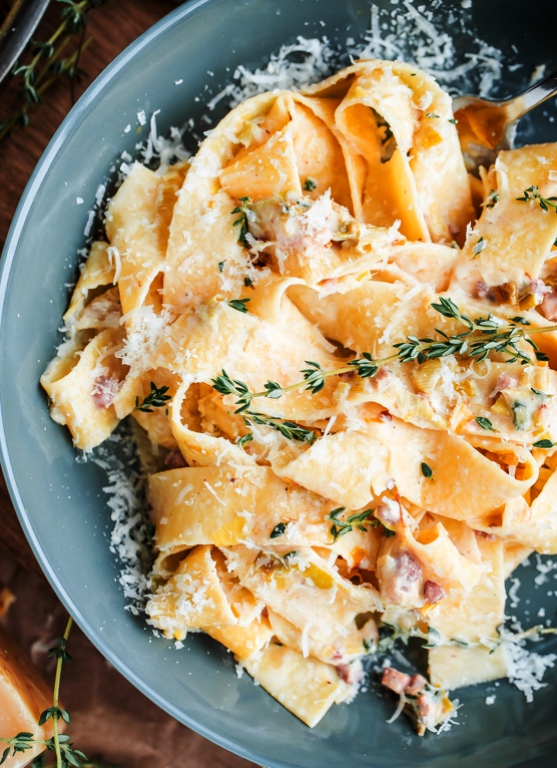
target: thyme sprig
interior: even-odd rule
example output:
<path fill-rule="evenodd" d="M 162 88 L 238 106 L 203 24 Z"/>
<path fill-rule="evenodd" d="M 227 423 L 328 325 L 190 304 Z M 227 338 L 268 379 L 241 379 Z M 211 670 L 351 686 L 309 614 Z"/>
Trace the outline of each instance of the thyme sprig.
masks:
<path fill-rule="evenodd" d="M 233 226 L 238 228 L 238 243 L 245 247 L 249 247 L 246 237 L 249 231 L 248 214 L 251 209 L 252 200 L 249 196 L 245 196 L 239 199 L 239 205 L 232 210 L 230 214 L 239 214 L 239 217 L 233 222 Z"/>
<path fill-rule="evenodd" d="M 325 518 L 332 523 L 330 531 L 334 541 L 347 533 L 351 532 L 355 528 L 364 532 L 367 530 L 367 525 L 371 524 L 371 519 L 375 509 L 369 509 L 362 512 L 353 514 L 344 519 L 340 517 L 345 511 L 346 507 L 339 507 L 331 511 Z"/>
<path fill-rule="evenodd" d="M 340 517 L 346 511 L 346 507 L 340 507 L 333 510 L 324 518 L 332 523 L 330 530 L 334 542 L 340 537 L 356 529 L 365 532 L 371 527 L 381 527 L 387 537 L 394 536 L 396 532 L 388 528 L 379 520 L 373 517 L 375 509 L 369 509 L 359 513 L 355 513 L 345 518 Z"/>
<path fill-rule="evenodd" d="M 400 355 L 394 355 L 379 361 L 374 361 L 369 353 L 363 353 L 363 357 L 348 361 L 347 365 L 333 370 L 325 371 L 318 362 L 306 361 L 308 368 L 302 370 L 303 380 L 285 387 L 274 381 L 267 381 L 262 392 L 251 392 L 245 383 L 239 380 L 231 378 L 223 368 L 221 375 L 212 380 L 212 386 L 218 392 L 225 395 L 229 394 L 237 396 L 237 406 L 236 413 L 241 413 L 248 410 L 253 399 L 261 397 L 276 399 L 280 398 L 283 394 L 303 388 L 316 394 L 323 389 L 326 379 L 333 376 L 355 372 L 361 378 L 370 378 L 376 375 L 379 369 L 379 365 L 396 358 Z"/>
<path fill-rule="evenodd" d="M 140 404 L 139 399 L 136 395 L 134 411 L 137 410 L 149 413 L 153 412 L 153 408 L 166 406 L 168 401 L 171 400 L 171 396 L 165 393 L 169 390 L 169 386 L 163 386 L 159 388 L 151 380 L 150 385 L 150 391 Z"/>
<path fill-rule="evenodd" d="M 29 111 L 41 102 L 44 93 L 65 74 L 72 83 L 85 73 L 78 65 L 82 53 L 92 40 L 84 38 L 88 10 L 101 6 L 108 0 L 82 0 L 78 2 L 71 0 L 56 0 L 62 7 L 59 26 L 46 41 L 32 41 L 34 54 L 28 64 L 16 63 L 12 75 L 21 82 L 18 95 L 22 103 L 21 107 L 0 122 L 0 140 L 6 136 L 16 124 L 25 128 L 30 122 Z M 76 36 L 78 37 L 77 49 L 67 58 L 63 57 L 64 51 Z"/>
<path fill-rule="evenodd" d="M 280 433 L 286 438 L 290 440 L 296 440 L 304 443 L 311 444 L 315 441 L 316 437 L 315 431 L 302 426 L 294 422 L 273 417 L 260 413 L 250 411 L 246 411 L 243 417 L 246 424 L 254 424 L 267 426 Z"/>
<path fill-rule="evenodd" d="M 442 316 L 456 321 L 467 328 L 462 333 L 449 335 L 439 328 L 435 329 L 439 335 L 438 339 L 408 335 L 404 341 L 393 344 L 396 353 L 380 359 L 374 359 L 370 353 L 364 352 L 362 356 L 348 361 L 345 366 L 325 371 L 319 362 L 306 361 L 307 368 L 301 369 L 303 379 L 285 387 L 274 381 L 267 381 L 262 391 L 252 392 L 244 382 L 230 377 L 224 369 L 211 383 L 214 389 L 221 394 L 236 396 L 236 413 L 243 414 L 247 423 L 264 424 L 279 431 L 286 436 L 309 443 L 315 439 L 315 433 L 294 423 L 251 411 L 252 402 L 257 398 L 277 399 L 290 392 L 303 388 L 315 395 L 322 390 L 328 378 L 345 374 L 356 374 L 360 379 L 373 378 L 383 365 L 396 360 L 402 363 L 415 361 L 419 364 L 435 359 L 452 355 L 466 356 L 482 361 L 495 352 L 507 356 L 505 362 L 510 363 L 519 361 L 524 365 L 535 361 L 519 344 L 524 341 L 532 347 L 537 362 L 549 359 L 529 336 L 536 334 L 557 331 L 557 325 L 543 328 L 530 328 L 527 319 L 518 316 L 503 324 L 490 313 L 487 318 L 480 317 L 473 319 L 462 313 L 450 298 L 440 297 L 438 302 L 430 305 Z"/>
<path fill-rule="evenodd" d="M 294 422 L 273 417 L 248 409 L 255 394 L 250 392 L 246 384 L 240 380 L 232 379 L 223 368 L 221 375 L 212 380 L 212 386 L 219 393 L 225 395 L 231 394 L 237 398 L 235 413 L 242 415 L 247 425 L 254 424 L 267 426 L 277 431 L 288 439 L 312 444 L 316 438 L 316 433 L 312 430 L 304 427 Z M 265 396 L 270 397 L 282 397 L 283 389 L 275 382 L 267 382 Z"/>
<path fill-rule="evenodd" d="M 474 320 L 460 312 L 457 306 L 450 298 L 440 297 L 439 303 L 431 303 L 432 308 L 445 317 L 455 320 L 468 327 L 466 331 L 450 336 L 440 329 L 435 329 L 442 339 L 420 338 L 408 336 L 407 341 L 392 345 L 400 350 L 398 358 L 402 363 L 415 360 L 419 363 L 450 355 L 468 356 L 481 362 L 494 353 L 501 353 L 508 356 L 505 362 L 513 363 L 519 360 L 524 364 L 534 362 L 530 355 L 518 346 L 521 341 L 528 343 L 533 349 L 537 360 L 548 360 L 547 356 L 541 352 L 535 342 L 529 337 L 534 334 L 551 332 L 557 330 L 557 326 L 550 326 L 543 328 L 528 328 L 529 322 L 520 317 L 513 318 L 510 322 L 502 324 L 490 313 L 487 318 L 479 317 Z"/>
<path fill-rule="evenodd" d="M 21 732 L 11 738 L 0 738 L 0 742 L 7 744 L 0 760 L 0 764 L 4 763 L 9 756 L 11 750 L 12 756 L 33 748 L 37 744 L 42 744 L 49 750 L 55 753 L 57 768 L 64 768 L 68 766 L 80 766 L 87 758 L 81 751 L 74 748 L 68 735 L 59 733 L 58 723 L 61 718 L 66 722 L 70 723 L 70 715 L 59 706 L 59 693 L 62 665 L 72 660 L 65 649 L 73 621 L 70 616 L 63 636 L 48 654 L 56 657 L 56 667 L 52 706 L 41 713 L 38 723 L 40 727 L 52 718 L 53 736 L 49 739 L 36 739 L 30 732 Z"/>
<path fill-rule="evenodd" d="M 539 186 L 533 185 L 524 190 L 524 195 L 516 198 L 517 201 L 528 202 L 538 202 L 541 209 L 547 212 L 551 207 L 557 214 L 557 197 L 553 196 L 546 198 L 539 194 Z"/>

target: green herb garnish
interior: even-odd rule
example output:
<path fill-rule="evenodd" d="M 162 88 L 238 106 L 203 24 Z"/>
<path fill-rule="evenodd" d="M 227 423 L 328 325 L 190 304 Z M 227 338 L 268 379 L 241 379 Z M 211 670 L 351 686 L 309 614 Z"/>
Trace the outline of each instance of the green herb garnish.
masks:
<path fill-rule="evenodd" d="M 492 424 L 492 423 L 489 418 L 483 417 L 480 416 L 475 418 L 476 422 L 480 425 L 479 426 L 486 430 L 495 432 L 496 431 Z"/>
<path fill-rule="evenodd" d="M 252 441 L 253 441 L 253 435 L 250 431 L 248 433 L 240 438 L 237 439 L 236 443 L 241 447 L 245 446 L 247 444 Z"/>
<path fill-rule="evenodd" d="M 240 214 L 238 218 L 233 222 L 233 226 L 238 227 L 238 243 L 247 248 L 249 245 L 246 239 L 246 235 L 249 233 L 248 214 L 251 209 L 252 200 L 249 196 L 245 196 L 239 199 L 239 205 L 231 211 L 231 214 Z"/>
<path fill-rule="evenodd" d="M 423 476 L 427 479 L 432 479 L 433 477 L 433 470 L 427 463 L 423 462 L 421 464 L 421 471 Z"/>
<path fill-rule="evenodd" d="M 345 511 L 346 507 L 340 507 L 333 510 L 324 518 L 332 523 L 330 532 L 335 542 L 341 536 L 351 531 L 355 528 L 365 532 L 367 530 L 366 525 L 374 525 L 369 522 L 373 514 L 373 509 L 366 510 L 349 516 L 345 519 L 341 519 L 340 515 Z M 374 521 L 375 525 L 379 521 Z"/>
<path fill-rule="evenodd" d="M 248 297 L 243 299 L 239 299 L 227 300 L 227 304 L 232 308 L 240 312 L 244 313 L 248 312 L 247 304 L 250 300 Z"/>
<path fill-rule="evenodd" d="M 311 177 L 307 177 L 304 182 L 303 189 L 306 191 L 311 191 L 315 190 L 317 186 L 317 182 L 312 178 Z"/>
<path fill-rule="evenodd" d="M 499 194 L 493 189 L 491 189 L 489 195 L 488 195 L 485 203 L 485 207 L 490 209 L 494 207 L 497 202 L 499 202 L 500 198 Z"/>
<path fill-rule="evenodd" d="M 517 201 L 528 202 L 537 201 L 541 209 L 547 212 L 551 207 L 557 214 L 557 197 L 554 196 L 546 198 L 540 195 L 538 185 L 533 185 L 524 190 L 524 196 L 516 198 Z"/>
<path fill-rule="evenodd" d="M 164 407 L 171 398 L 172 397 L 165 393 L 169 390 L 169 386 L 165 386 L 158 388 L 151 380 L 150 385 L 150 392 L 144 399 L 140 405 L 139 399 L 136 395 L 134 411 L 137 410 L 148 413 L 153 412 L 153 408 L 158 407 Z"/>
<path fill-rule="evenodd" d="M 519 400 L 517 400 L 512 403 L 511 408 L 513 412 L 513 424 L 517 430 L 521 430 L 526 428 L 529 420 L 526 408 L 526 404 Z"/>
<path fill-rule="evenodd" d="M 369 523 L 370 527 L 380 527 L 385 535 L 387 537 L 391 537 L 396 535 L 396 531 L 392 530 L 379 520 L 375 520 Z"/>
<path fill-rule="evenodd" d="M 301 426 L 294 422 L 268 416 L 264 414 L 250 411 L 246 411 L 243 415 L 244 421 L 248 424 L 256 424 L 270 427 L 272 429 L 277 431 L 289 440 L 295 440 L 306 443 L 311 444 L 315 441 L 316 435 L 314 431 Z"/>
<path fill-rule="evenodd" d="M 376 360 L 367 351 L 360 357 L 347 361 L 344 366 L 331 370 L 324 370 L 318 361 L 306 361 L 307 368 L 301 370 L 302 380 L 285 387 L 276 382 L 268 381 L 261 392 L 251 392 L 244 382 L 231 379 L 225 371 L 211 382 L 214 389 L 224 395 L 230 394 L 236 396 L 236 413 L 245 413 L 254 423 L 265 424 L 286 434 L 278 423 L 287 424 L 303 436 L 305 442 L 313 442 L 316 436 L 314 432 L 294 424 L 249 411 L 254 399 L 262 397 L 276 399 L 289 392 L 302 388 L 316 394 L 322 390 L 327 378 L 343 374 L 352 373 L 363 379 L 374 377 L 383 366 L 393 361 L 404 363 L 415 361 L 420 364 L 430 360 L 453 355 L 467 356 L 482 361 L 494 353 L 507 355 L 505 362 L 512 363 L 518 360 L 524 365 L 533 362 L 531 356 L 518 346 L 522 340 L 532 347 L 537 360 L 547 359 L 530 337 L 534 334 L 557 331 L 557 326 L 530 329 L 525 327 L 524 318 L 515 318 L 521 325 L 511 322 L 503 325 L 490 314 L 486 318 L 480 317 L 473 320 L 460 312 L 457 306 L 450 298 L 440 297 L 439 302 L 430 304 L 442 316 L 455 320 L 465 326 L 465 330 L 461 333 L 450 336 L 440 329 L 436 329 L 439 338 L 419 338 L 415 336 L 407 336 L 405 341 L 393 344 L 396 353 Z"/>
<path fill-rule="evenodd" d="M 287 527 L 287 523 L 278 523 L 273 529 L 270 535 L 270 538 L 273 539 L 282 536 L 285 532 Z"/>
<path fill-rule="evenodd" d="M 548 449 L 552 448 L 556 446 L 556 443 L 548 439 L 542 439 L 533 443 L 533 447 L 538 448 L 544 449 Z"/>
<path fill-rule="evenodd" d="M 482 235 L 473 248 L 473 257 L 476 258 L 482 251 L 485 248 L 486 244 L 486 242 Z"/>
<path fill-rule="evenodd" d="M 314 431 L 303 427 L 293 422 L 273 417 L 257 412 L 248 409 L 255 394 L 250 392 L 246 384 L 239 380 L 231 378 L 223 368 L 221 375 L 212 380 L 212 386 L 219 393 L 225 395 L 233 395 L 237 398 L 235 414 L 241 413 L 246 424 L 255 424 L 267 426 L 277 431 L 288 439 L 292 439 L 311 444 L 317 438 Z M 284 391 L 274 382 L 267 382 L 265 393 L 265 397 L 280 397 Z M 274 391 L 275 395 L 269 394 Z"/>

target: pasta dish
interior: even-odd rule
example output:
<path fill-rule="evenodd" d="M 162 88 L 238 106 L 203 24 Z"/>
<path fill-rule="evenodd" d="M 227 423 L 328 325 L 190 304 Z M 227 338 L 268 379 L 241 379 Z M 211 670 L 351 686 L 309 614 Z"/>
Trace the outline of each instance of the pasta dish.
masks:
<path fill-rule="evenodd" d="M 385 666 L 382 683 L 397 693 L 421 733 L 440 727 L 454 711 L 446 691 L 507 675 L 509 661 L 500 631 L 505 612 L 505 580 L 530 552 L 557 553 L 557 373 L 557 143 L 504 151 L 476 180 L 466 172 L 450 98 L 432 78 L 408 64 L 367 59 L 302 92 L 274 91 L 250 98 L 231 111 L 202 143 L 195 157 L 158 173 L 136 162 L 106 209 L 106 241 L 94 241 L 64 318 L 67 337 L 40 380 L 50 399 L 52 419 L 68 427 L 76 447 L 88 452 L 104 441 L 127 415 L 138 425 L 149 448 L 148 504 L 155 529 L 152 586 L 146 609 L 149 623 L 169 638 L 181 642 L 189 632 L 203 631 L 227 647 L 244 670 L 308 726 L 315 726 L 332 705 L 352 698 L 363 676 L 363 660 L 381 650 L 385 637 L 416 636 L 427 640 L 430 678 Z"/>

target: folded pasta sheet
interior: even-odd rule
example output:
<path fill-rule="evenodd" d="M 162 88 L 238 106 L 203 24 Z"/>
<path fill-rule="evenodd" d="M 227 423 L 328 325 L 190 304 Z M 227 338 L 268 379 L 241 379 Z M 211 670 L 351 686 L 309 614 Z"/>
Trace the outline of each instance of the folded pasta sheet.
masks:
<path fill-rule="evenodd" d="M 383 681 L 405 699 L 420 731 L 436 729 L 454 711 L 443 691 L 506 675 L 499 628 L 504 619 L 505 579 L 529 552 L 557 553 L 557 374 L 557 144 L 504 151 L 482 177 L 483 201 L 475 210 L 449 97 L 432 78 L 405 63 L 360 61 L 303 92 L 272 91 L 240 103 L 209 134 L 194 157 L 161 173 L 135 163 L 106 210 L 106 242 L 94 242 L 65 316 L 68 337 L 42 377 L 54 420 L 68 427 L 78 448 L 91 451 L 128 415 L 138 423 L 158 457 L 148 478 L 147 500 L 155 529 L 155 558 L 147 610 L 150 624 L 179 642 L 191 631 L 204 631 L 227 647 L 255 680 L 308 725 L 314 726 L 333 704 L 350 699 L 363 677 L 362 659 L 377 652 L 388 634 L 429 637 L 431 681 L 387 668 Z"/>

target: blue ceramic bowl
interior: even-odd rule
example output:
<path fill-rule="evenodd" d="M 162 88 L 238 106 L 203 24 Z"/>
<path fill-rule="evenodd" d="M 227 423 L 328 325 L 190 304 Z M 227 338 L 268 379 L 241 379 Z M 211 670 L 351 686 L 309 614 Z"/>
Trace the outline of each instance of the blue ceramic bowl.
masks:
<path fill-rule="evenodd" d="M 68 300 L 67 283 L 74 282 L 90 206 L 123 150 L 135 155 L 139 112 L 159 111 L 158 122 L 161 133 L 194 117 L 204 131 L 208 126 L 201 121 L 207 99 L 227 83 L 238 64 L 261 65 L 283 44 L 293 42 L 297 36 L 327 37 L 342 47 L 348 37 L 361 38 L 371 21 L 368 0 L 198 0 L 181 7 L 142 36 L 98 78 L 67 117 L 42 157 L 18 207 L 1 263 L 0 300 L 0 441 L 4 471 L 16 509 L 35 553 L 59 597 L 94 644 L 139 689 L 178 720 L 226 748 L 270 768 L 406 767 L 455 768 L 473 763 L 478 768 L 500 768 L 553 765 L 557 748 L 557 671 L 546 675 L 547 686 L 527 705 L 522 694 L 503 681 L 499 686 L 480 686 L 462 691 L 461 725 L 438 737 L 416 738 L 403 717 L 391 726 L 385 725 L 395 703 L 372 692 L 360 693 L 354 704 L 335 707 L 315 730 L 309 730 L 245 676 L 237 678 L 231 657 L 206 637 L 193 636 L 180 651 L 150 633 L 143 621 L 123 609 L 126 602 L 117 579 L 119 564 L 107 545 L 111 524 L 103 489 L 104 473 L 93 463 L 78 463 L 67 432 L 52 422 L 38 380 L 60 339 L 57 329 Z M 458 61 L 465 62 L 477 36 L 509 53 L 510 60 L 523 66 L 503 71 L 498 93 L 511 92 L 526 84 L 535 65 L 557 66 L 554 31 L 557 27 L 555 4 L 541 0 L 529 11 L 519 0 L 477 0 L 463 28 L 451 22 L 452 2 L 428 2 L 441 32 L 453 26 Z M 521 134 L 530 141 L 557 140 L 556 105 L 551 105 L 526 120 Z M 522 589 L 525 627 L 537 622 L 536 613 L 553 584 L 534 589 L 533 574 L 525 570 Z M 396 0 L 378 2 L 387 13 L 408 13 L 407 7 Z M 485 698 L 496 693 L 496 703 L 487 707 Z M 465 3 L 453 4 L 459 19 Z M 555 598 L 545 614 L 554 618 Z"/>

